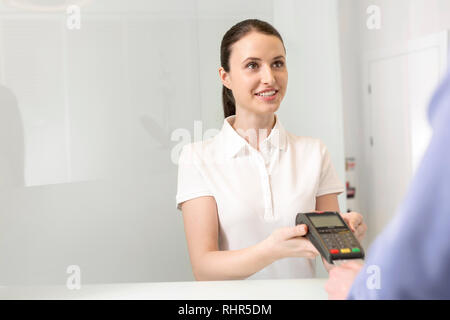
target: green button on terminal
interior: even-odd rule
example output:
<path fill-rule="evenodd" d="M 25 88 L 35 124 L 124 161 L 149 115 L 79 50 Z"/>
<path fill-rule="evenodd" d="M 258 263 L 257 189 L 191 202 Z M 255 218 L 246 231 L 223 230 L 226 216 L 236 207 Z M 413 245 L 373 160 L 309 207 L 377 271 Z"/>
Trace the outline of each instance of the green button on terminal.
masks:
<path fill-rule="evenodd" d="M 352 248 L 352 252 L 359 252 L 362 251 L 358 248 Z"/>

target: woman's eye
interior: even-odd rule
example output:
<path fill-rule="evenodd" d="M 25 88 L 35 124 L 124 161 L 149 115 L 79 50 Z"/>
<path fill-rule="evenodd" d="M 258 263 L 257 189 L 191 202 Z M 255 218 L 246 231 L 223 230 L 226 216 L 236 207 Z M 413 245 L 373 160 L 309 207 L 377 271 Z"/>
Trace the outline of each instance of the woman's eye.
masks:
<path fill-rule="evenodd" d="M 249 62 L 251 63 L 247 64 L 247 68 L 254 69 L 257 67 L 257 64 L 253 62 Z"/>
<path fill-rule="evenodd" d="M 280 67 L 278 68 L 283 67 L 284 63 L 281 61 L 277 61 L 273 64 L 275 64 L 277 68 L 278 67 Z"/>

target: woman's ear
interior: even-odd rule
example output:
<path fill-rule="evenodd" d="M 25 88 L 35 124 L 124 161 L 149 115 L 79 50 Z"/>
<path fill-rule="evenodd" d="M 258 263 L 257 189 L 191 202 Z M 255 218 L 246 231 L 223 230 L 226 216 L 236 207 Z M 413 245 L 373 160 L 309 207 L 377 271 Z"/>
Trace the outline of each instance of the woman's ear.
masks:
<path fill-rule="evenodd" d="M 230 86 L 230 82 L 229 75 L 222 66 L 221 68 L 220 66 L 219 71 L 219 75 L 224 86 L 231 90 Z"/>

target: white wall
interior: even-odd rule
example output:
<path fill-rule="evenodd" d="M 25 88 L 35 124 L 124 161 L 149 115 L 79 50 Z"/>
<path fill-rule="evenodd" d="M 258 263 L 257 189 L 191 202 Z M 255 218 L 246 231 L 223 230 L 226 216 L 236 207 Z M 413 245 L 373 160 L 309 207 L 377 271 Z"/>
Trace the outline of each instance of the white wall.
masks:
<path fill-rule="evenodd" d="M 220 40 L 227 29 L 240 20 L 256 17 L 274 23 L 287 40 L 290 79 L 288 94 L 279 114 L 288 129 L 296 134 L 320 137 L 327 145 L 340 177 L 344 181 L 342 115 L 340 95 L 336 1 L 274 1 L 269 0 L 223 1 L 198 0 L 144 1 L 97 0 L 82 9 L 81 30 L 66 30 L 66 12 L 39 13 L 0 6 L 0 75 L 2 100 L 9 106 L 1 105 L 2 121 L 13 126 L 7 139 L 0 140 L 0 150 L 9 157 L 1 163 L 0 173 L 9 163 L 24 164 L 15 172 L 16 186 L 0 182 L 0 284 L 64 284 L 68 276 L 65 271 L 69 265 L 80 265 L 83 283 L 193 280 L 191 272 L 181 215 L 175 208 L 177 166 L 171 162 L 171 150 L 179 142 L 170 140 L 170 133 L 177 128 L 185 128 L 193 132 L 194 120 L 202 120 L 203 130 L 222 127 L 221 85 L 218 75 Z M 9 153 L 9 142 L 19 146 Z M 346 207 L 341 197 L 341 209 Z"/>
<path fill-rule="evenodd" d="M 363 125 L 364 121 L 363 114 L 364 95 L 362 61 L 365 53 L 382 49 L 390 48 L 405 44 L 407 41 L 445 30 L 450 28 L 450 2 L 446 0 L 339 0 L 339 21 L 343 92 L 345 151 L 346 156 L 355 156 L 357 163 L 355 179 L 357 191 L 357 201 L 352 203 L 353 209 L 362 213 L 369 222 L 370 220 L 370 209 L 367 205 L 369 196 L 366 182 L 369 177 L 370 167 L 363 151 L 365 146 L 369 142 L 362 139 L 364 130 Z M 365 10 L 371 5 L 378 5 L 381 10 L 381 30 L 370 30 L 365 26 L 368 15 Z M 376 235 L 371 231 L 369 223 L 369 237 L 366 244 L 370 243 Z"/>
<path fill-rule="evenodd" d="M 179 142 L 170 140 L 170 133 L 177 128 L 186 128 L 192 132 L 195 119 L 203 122 L 205 130 L 210 127 L 220 128 L 223 120 L 220 102 L 221 85 L 217 75 L 221 35 L 234 23 L 248 17 L 257 17 L 270 21 L 272 16 L 272 1 L 230 1 L 220 7 L 208 1 L 118 1 L 95 1 L 81 9 L 81 30 L 67 30 L 65 12 L 38 12 L 0 6 L 0 72 L 2 100 L 9 106 L 2 105 L 2 122 L 14 125 L 0 147 L 8 161 L 1 161 L 1 171 L 10 172 L 5 164 L 25 162 L 15 175 L 16 187 L 0 177 L 0 283 L 37 284 L 64 284 L 68 276 L 65 271 L 69 265 L 80 265 L 83 283 L 193 280 L 186 244 L 181 214 L 175 208 L 177 166 L 171 162 L 171 150 Z M 10 144 L 23 146 L 10 153 Z"/>
<path fill-rule="evenodd" d="M 173 128 L 189 126 L 201 114 L 200 103 L 197 16 L 195 1 L 147 2 L 95 1 L 92 6 L 82 8 L 82 28 L 70 31 L 65 27 L 66 13 L 38 13 L 2 7 L 0 14 L 1 84 L 10 89 L 16 97 L 24 130 L 24 140 L 12 142 L 24 146 L 24 166 L 25 178 L 22 187 L 2 189 L 0 193 L 1 226 L 0 231 L 0 283 L 44 283 L 64 284 L 67 278 L 66 269 L 68 265 L 80 265 L 82 274 L 82 283 L 183 280 L 192 278 L 180 215 L 175 209 L 176 165 L 170 162 L 170 133 Z"/>

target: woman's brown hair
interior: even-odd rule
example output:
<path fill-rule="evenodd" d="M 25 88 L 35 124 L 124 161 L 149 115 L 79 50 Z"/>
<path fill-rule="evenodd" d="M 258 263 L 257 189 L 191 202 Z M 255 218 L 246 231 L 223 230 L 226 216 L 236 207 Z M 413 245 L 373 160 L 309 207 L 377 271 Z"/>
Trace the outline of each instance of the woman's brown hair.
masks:
<path fill-rule="evenodd" d="M 277 30 L 269 23 L 256 19 L 247 19 L 236 24 L 229 29 L 224 35 L 221 43 L 220 58 L 221 65 L 227 73 L 230 71 L 229 61 L 231 53 L 231 47 L 233 44 L 252 31 L 259 32 L 268 35 L 272 35 L 278 37 L 284 45 L 283 39 Z M 224 86 L 222 87 L 222 98 L 224 114 L 225 118 L 232 115 L 235 115 L 236 111 L 234 96 L 231 90 Z"/>

